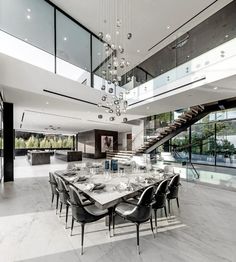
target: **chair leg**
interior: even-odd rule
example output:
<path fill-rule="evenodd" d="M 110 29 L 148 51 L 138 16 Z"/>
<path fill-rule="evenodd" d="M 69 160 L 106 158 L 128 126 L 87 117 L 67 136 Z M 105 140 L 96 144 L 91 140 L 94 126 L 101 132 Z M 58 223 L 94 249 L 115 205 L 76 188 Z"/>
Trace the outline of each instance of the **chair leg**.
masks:
<path fill-rule="evenodd" d="M 179 203 L 178 196 L 176 199 L 177 203 L 177 207 L 179 208 Z"/>
<path fill-rule="evenodd" d="M 51 206 L 52 206 L 54 199 L 54 194 L 52 193 Z"/>
<path fill-rule="evenodd" d="M 57 213 L 59 200 L 59 194 L 57 194 L 56 205 L 56 215 Z"/>
<path fill-rule="evenodd" d="M 116 216 L 114 212 L 113 213 L 112 219 L 113 227 L 113 237 L 115 234 L 115 216 Z"/>
<path fill-rule="evenodd" d="M 74 224 L 74 219 L 72 215 L 71 228 L 71 237 L 72 235 Z"/>
<path fill-rule="evenodd" d="M 60 206 L 60 215 L 59 215 L 61 218 L 62 207 L 63 205 L 61 201 Z"/>
<path fill-rule="evenodd" d="M 155 208 L 154 212 L 155 224 L 155 230 L 157 234 L 157 210 Z"/>
<path fill-rule="evenodd" d="M 153 231 L 153 226 L 152 215 L 150 218 L 150 223 L 151 229 L 154 237 L 155 239 L 154 229 Z"/>
<path fill-rule="evenodd" d="M 136 226 L 137 234 L 137 250 L 138 254 L 140 254 L 140 250 L 139 241 L 139 225 L 137 222 Z"/>
<path fill-rule="evenodd" d="M 109 210 L 109 215 L 108 213 L 109 217 L 109 223 L 108 221 L 109 225 L 109 237 L 111 237 L 111 229 L 112 215 L 112 210 Z"/>
<path fill-rule="evenodd" d="M 171 212 L 170 211 L 170 199 L 168 199 L 168 206 L 169 216 Z"/>
<path fill-rule="evenodd" d="M 164 206 L 165 215 L 167 219 L 168 219 L 166 206 Z"/>
<path fill-rule="evenodd" d="M 83 255 L 83 251 L 84 237 L 84 228 L 85 224 L 82 223 L 81 226 L 81 255 Z"/>
<path fill-rule="evenodd" d="M 69 205 L 67 203 L 66 208 L 66 217 L 65 230 L 67 228 L 68 214 L 69 209 Z"/>

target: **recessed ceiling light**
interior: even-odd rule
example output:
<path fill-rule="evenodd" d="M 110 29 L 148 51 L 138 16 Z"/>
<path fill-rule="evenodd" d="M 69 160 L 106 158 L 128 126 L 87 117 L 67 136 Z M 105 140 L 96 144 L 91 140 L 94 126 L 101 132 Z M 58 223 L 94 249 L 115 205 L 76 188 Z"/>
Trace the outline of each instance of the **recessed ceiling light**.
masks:
<path fill-rule="evenodd" d="M 167 29 L 170 29 L 172 27 L 169 25 L 168 24 Z"/>
<path fill-rule="evenodd" d="M 102 54 L 99 52 L 96 54 L 99 56 Z"/>
<path fill-rule="evenodd" d="M 32 18 L 30 17 L 32 16 L 28 15 L 25 17 L 29 20 Z"/>
<path fill-rule="evenodd" d="M 218 88 L 217 86 L 212 89 L 216 90 L 218 89 Z"/>
<path fill-rule="evenodd" d="M 190 55 L 188 55 L 187 58 L 190 58 Z"/>
<path fill-rule="evenodd" d="M 66 41 L 67 41 L 67 37 L 64 37 L 63 40 Z"/>
<path fill-rule="evenodd" d="M 29 8 L 26 9 L 28 10 L 26 11 L 31 12 L 31 9 Z"/>
<path fill-rule="evenodd" d="M 48 105 L 49 103 L 47 100 L 46 104 Z"/>
<path fill-rule="evenodd" d="M 28 41 L 28 39 L 26 38 L 23 40 Z"/>
<path fill-rule="evenodd" d="M 140 53 L 140 50 L 138 48 L 137 53 Z"/>
<path fill-rule="evenodd" d="M 147 106 L 146 109 L 149 110 L 149 106 Z"/>
<path fill-rule="evenodd" d="M 227 34 L 226 33 L 225 38 L 228 38 L 230 36 Z"/>

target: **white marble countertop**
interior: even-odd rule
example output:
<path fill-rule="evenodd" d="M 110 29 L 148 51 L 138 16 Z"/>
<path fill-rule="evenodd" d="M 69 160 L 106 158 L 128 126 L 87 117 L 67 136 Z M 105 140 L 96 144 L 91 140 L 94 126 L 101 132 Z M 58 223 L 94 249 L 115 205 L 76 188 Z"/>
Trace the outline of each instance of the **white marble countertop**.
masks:
<path fill-rule="evenodd" d="M 95 174 L 91 176 L 83 173 L 79 171 L 75 171 L 75 175 L 70 177 L 65 175 L 66 169 L 61 171 L 56 171 L 55 174 L 63 177 L 63 179 L 74 185 L 79 190 L 86 194 L 89 198 L 95 201 L 95 205 L 100 208 L 104 209 L 112 207 L 122 201 L 122 198 L 127 199 L 136 195 L 137 195 L 139 190 L 158 183 L 163 179 L 158 173 L 154 174 L 150 173 L 131 173 L 122 175 L 117 173 L 110 173 L 110 176 L 103 173 Z M 94 184 L 98 184 L 100 183 L 105 185 L 104 189 L 98 190 L 90 190 L 90 187 L 93 187 Z M 83 182 L 74 182 L 75 179 L 81 176 L 86 176 L 87 180 Z"/>

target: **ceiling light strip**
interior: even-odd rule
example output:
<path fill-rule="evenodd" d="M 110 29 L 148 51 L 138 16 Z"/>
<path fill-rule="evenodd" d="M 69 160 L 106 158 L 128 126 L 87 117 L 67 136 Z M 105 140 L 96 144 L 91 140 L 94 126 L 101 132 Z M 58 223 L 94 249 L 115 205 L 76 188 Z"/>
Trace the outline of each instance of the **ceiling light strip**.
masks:
<path fill-rule="evenodd" d="M 97 104 L 89 101 L 84 100 L 74 97 L 59 93 L 45 89 L 42 90 L 45 92 L 59 96 L 70 99 L 81 102 L 89 104 L 97 107 Z M 103 108 L 108 109 L 110 108 L 106 106 L 102 106 Z"/>
<path fill-rule="evenodd" d="M 216 3 L 217 2 L 219 1 L 217 0 L 216 0 L 203 9 L 198 13 L 188 20 L 183 24 L 180 26 L 175 30 L 171 33 L 158 42 L 150 48 L 149 47 L 148 52 L 152 50 L 154 48 L 160 44 L 175 33 L 180 29 L 190 22 L 201 14 L 206 10 Z"/>

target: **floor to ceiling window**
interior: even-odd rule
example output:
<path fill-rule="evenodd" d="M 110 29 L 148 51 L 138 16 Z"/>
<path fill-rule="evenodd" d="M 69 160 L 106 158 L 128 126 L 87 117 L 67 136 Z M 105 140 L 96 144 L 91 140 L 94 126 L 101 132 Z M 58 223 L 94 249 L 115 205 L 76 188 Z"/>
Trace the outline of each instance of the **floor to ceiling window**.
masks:
<path fill-rule="evenodd" d="M 54 8 L 52 7 L 44 1 L 16 0 L 0 0 L 0 52 L 47 70 L 53 72 L 54 70 Z"/>
<path fill-rule="evenodd" d="M 190 160 L 194 163 L 199 164 L 214 165 L 228 167 L 236 167 L 236 108 L 224 110 L 211 113 L 203 118 L 186 130 L 180 133 L 170 140 L 168 145 L 159 147 L 156 151 L 158 152 L 167 151 L 171 151 L 174 158 L 178 161 L 186 161 Z M 145 138 L 147 138 L 168 124 L 172 120 L 176 119 L 182 112 L 173 112 L 152 116 L 145 119 Z"/>
<path fill-rule="evenodd" d="M 111 48 L 105 53 L 103 42 L 94 34 L 81 25 L 75 20 L 61 11 L 60 9 L 44 0 L 39 0 L 35 1 L 29 0 L 0 0 L 0 53 L 2 53 L 20 60 L 78 82 L 87 86 L 101 88 L 101 81 L 105 77 L 101 73 L 101 65 L 106 58 L 111 54 Z"/>

